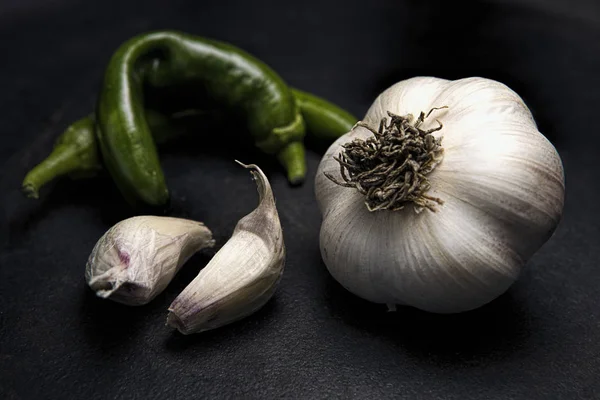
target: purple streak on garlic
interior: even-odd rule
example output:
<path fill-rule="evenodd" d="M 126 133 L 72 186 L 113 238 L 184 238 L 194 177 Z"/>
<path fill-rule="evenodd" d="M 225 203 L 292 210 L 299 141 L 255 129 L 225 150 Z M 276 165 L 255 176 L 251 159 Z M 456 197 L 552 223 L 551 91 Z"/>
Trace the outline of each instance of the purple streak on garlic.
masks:
<path fill-rule="evenodd" d="M 121 221 L 108 230 L 97 242 L 89 257 L 86 267 L 85 278 L 90 287 L 98 296 L 128 305 L 142 305 L 149 302 L 164 290 L 185 262 L 195 253 L 201 249 L 214 246 L 211 231 L 199 222 L 179 218 L 150 216 L 138 216 Z"/>

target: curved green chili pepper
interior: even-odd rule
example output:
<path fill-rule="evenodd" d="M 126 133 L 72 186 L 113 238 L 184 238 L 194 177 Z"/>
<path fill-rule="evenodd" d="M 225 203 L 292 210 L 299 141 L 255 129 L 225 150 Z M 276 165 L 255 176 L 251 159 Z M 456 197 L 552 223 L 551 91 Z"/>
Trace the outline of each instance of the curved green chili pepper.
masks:
<path fill-rule="evenodd" d="M 108 170 L 123 194 L 130 203 L 143 203 L 153 206 L 162 206 L 167 203 L 169 195 L 154 143 L 147 122 L 144 117 L 143 86 L 146 82 L 155 87 L 165 87 L 174 85 L 199 83 L 212 99 L 243 115 L 258 148 L 270 154 L 276 154 L 286 170 L 291 183 L 303 182 L 306 170 L 303 144 L 304 122 L 291 92 L 283 80 L 264 63 L 241 50 L 228 44 L 173 31 L 164 31 L 137 36 L 122 44 L 111 59 L 107 68 L 97 108 L 97 133 L 101 150 Z"/>
<path fill-rule="evenodd" d="M 94 113 L 73 123 L 57 139 L 50 155 L 26 174 L 22 184 L 22 189 L 27 197 L 38 198 L 40 188 L 49 182 L 63 175 L 68 175 L 75 179 L 81 179 L 95 176 L 102 168 L 102 161 L 98 149 L 95 128 Z M 181 135 L 186 129 L 181 125 L 173 122 L 174 118 L 170 118 L 152 110 L 146 110 L 145 115 L 154 137 L 157 143 L 163 143 L 169 138 Z"/>
<path fill-rule="evenodd" d="M 57 139 L 55 147 L 50 155 L 27 174 L 23 182 L 23 191 L 29 197 L 38 198 L 39 190 L 47 183 L 64 175 L 68 175 L 72 178 L 78 179 L 96 176 L 103 169 L 101 157 L 98 153 L 97 140 L 93 130 L 94 124 L 94 113 L 74 123 Z M 311 135 L 321 139 L 331 141 L 348 132 L 358 120 L 354 116 L 336 105 L 309 93 L 292 88 L 292 92 L 300 108 L 302 115 L 306 122 L 307 130 Z M 182 120 L 188 116 L 197 116 L 211 112 L 195 110 L 187 110 L 167 116 L 152 110 L 146 110 L 146 120 L 155 142 L 159 145 L 182 135 L 188 131 Z"/>

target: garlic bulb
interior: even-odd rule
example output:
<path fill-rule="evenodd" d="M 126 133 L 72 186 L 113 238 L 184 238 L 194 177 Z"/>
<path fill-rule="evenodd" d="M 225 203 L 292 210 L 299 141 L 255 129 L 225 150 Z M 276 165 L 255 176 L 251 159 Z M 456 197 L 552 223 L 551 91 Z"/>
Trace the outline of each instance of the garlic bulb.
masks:
<path fill-rule="evenodd" d="M 275 204 L 275 200 L 269 183 L 263 172 L 255 165 L 246 165 L 239 163 L 246 168 L 253 169 L 252 174 L 258 186 L 259 204 L 257 208 L 238 222 L 231 237 L 199 274 L 170 305 L 167 324 L 176 328 L 184 335 L 214 329 L 243 318 L 260 309 L 272 296 L 283 272 L 285 260 L 285 249 L 281 225 Z"/>
<path fill-rule="evenodd" d="M 97 242 L 88 259 L 85 274 L 86 281 L 99 297 L 106 298 L 128 305 L 142 305 L 149 302 L 165 289 L 182 265 L 195 253 L 203 248 L 215 246 L 211 231 L 199 222 L 180 218 L 149 216 L 138 216 L 121 221 L 108 230 Z"/>
<path fill-rule="evenodd" d="M 380 94 L 368 111 L 363 121 L 329 147 L 319 166 L 315 183 L 316 195 L 323 219 L 320 234 L 321 255 L 332 276 L 352 293 L 373 302 L 394 305 L 407 305 L 431 312 L 446 313 L 462 312 L 482 306 L 506 291 L 517 278 L 525 262 L 551 237 L 561 218 L 564 198 L 564 175 L 561 160 L 552 144 L 539 132 L 528 108 L 516 93 L 503 84 L 483 78 L 470 78 L 452 81 L 430 77 L 417 77 L 397 83 Z"/>

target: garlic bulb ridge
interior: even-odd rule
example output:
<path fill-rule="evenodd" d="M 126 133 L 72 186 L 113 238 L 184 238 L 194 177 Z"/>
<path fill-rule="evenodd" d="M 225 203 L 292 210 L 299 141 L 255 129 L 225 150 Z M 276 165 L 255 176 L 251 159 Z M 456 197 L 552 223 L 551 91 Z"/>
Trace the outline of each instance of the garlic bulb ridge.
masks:
<path fill-rule="evenodd" d="M 561 160 L 555 148 L 539 131 L 528 108 L 516 93 L 501 83 L 483 78 L 470 78 L 453 81 L 430 77 L 417 77 L 397 83 L 379 95 L 361 122 L 330 146 L 320 163 L 315 180 L 315 192 L 323 219 L 320 235 L 321 254 L 328 269 L 334 278 L 354 294 L 376 303 L 407 305 L 434 312 L 449 313 L 466 311 L 482 306 L 506 291 L 517 278 L 525 262 L 551 237 L 561 218 L 564 199 L 564 175 Z"/>

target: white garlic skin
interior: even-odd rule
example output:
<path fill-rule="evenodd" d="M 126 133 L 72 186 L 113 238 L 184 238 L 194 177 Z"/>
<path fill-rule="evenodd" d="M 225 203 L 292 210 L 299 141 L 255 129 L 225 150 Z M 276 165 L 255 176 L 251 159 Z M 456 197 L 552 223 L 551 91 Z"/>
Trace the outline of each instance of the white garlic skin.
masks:
<path fill-rule="evenodd" d="M 528 108 L 516 93 L 499 82 L 477 77 L 452 81 L 431 77 L 417 77 L 397 83 L 380 94 L 368 111 L 363 121 L 376 130 L 388 111 L 398 115 L 426 113 L 433 107 L 449 106 L 434 112 L 420 128 L 429 129 L 437 126 L 436 118 L 442 122 L 444 128 L 434 133 L 435 137 L 443 136 L 444 159 L 428 177 L 432 187 L 426 194 L 443 199 L 444 203 L 434 213 L 426 209 L 418 215 L 410 205 L 399 211 L 367 211 L 362 194 L 353 188 L 340 187 L 324 176 L 325 171 L 341 181 L 339 163 L 332 158 L 342 151 L 341 145 L 356 138 L 365 139 L 373 135 L 368 129 L 358 126 L 331 145 L 320 163 L 315 182 L 315 191 L 323 219 L 320 234 L 321 256 L 333 277 L 352 293 L 375 303 L 407 305 L 435 313 L 456 313 L 478 308 L 504 293 L 518 277 L 524 264 L 553 234 L 562 216 L 565 186 L 562 162 L 555 148 L 539 131 Z"/>
<path fill-rule="evenodd" d="M 283 234 L 271 187 L 264 173 L 255 165 L 240 165 L 253 169 L 252 174 L 257 184 L 260 199 L 258 207 L 238 222 L 231 237 L 197 276 L 170 305 L 167 324 L 187 335 L 215 329 L 243 318 L 252 314 L 265 305 L 274 293 L 283 273 L 286 255 Z"/>
<path fill-rule="evenodd" d="M 201 222 L 178 218 L 153 216 L 136 216 L 119 222 L 107 231 L 96 244 L 90 255 L 86 266 L 85 279 L 89 286 L 100 297 L 128 305 L 143 305 L 148 303 L 164 290 L 181 267 L 193 254 L 203 248 L 215 246 L 211 231 Z"/>

